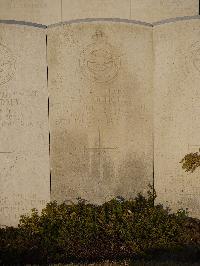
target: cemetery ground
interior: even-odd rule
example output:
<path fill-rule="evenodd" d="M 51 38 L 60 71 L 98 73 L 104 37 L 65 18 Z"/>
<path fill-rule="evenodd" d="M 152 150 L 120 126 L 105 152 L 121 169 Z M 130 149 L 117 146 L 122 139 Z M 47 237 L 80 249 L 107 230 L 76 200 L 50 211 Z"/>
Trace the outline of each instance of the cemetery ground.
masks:
<path fill-rule="evenodd" d="M 38 264 L 42 265 L 64 263 L 62 264 L 99 263 L 106 261 L 115 261 L 115 265 L 180 265 L 196 263 L 200 263 L 200 220 L 189 217 L 186 210 L 181 209 L 175 213 L 171 213 L 169 208 L 164 208 L 161 204 L 155 205 L 154 201 L 157 194 L 150 189 L 146 198 L 139 193 L 134 199 L 126 200 L 121 197 L 115 198 L 101 205 L 93 205 L 88 203 L 82 199 L 78 199 L 78 203 L 69 205 L 65 204 L 58 204 L 55 202 L 48 203 L 45 209 L 39 214 L 36 209 L 32 209 L 32 214 L 28 216 L 21 216 L 19 224 L 17 228 L 12 227 L 0 228 L 0 264 L 16 264 L 20 265 L 27 264 Z M 171 264 L 176 262 L 182 264 Z M 111 265 L 107 263 L 100 265 Z"/>

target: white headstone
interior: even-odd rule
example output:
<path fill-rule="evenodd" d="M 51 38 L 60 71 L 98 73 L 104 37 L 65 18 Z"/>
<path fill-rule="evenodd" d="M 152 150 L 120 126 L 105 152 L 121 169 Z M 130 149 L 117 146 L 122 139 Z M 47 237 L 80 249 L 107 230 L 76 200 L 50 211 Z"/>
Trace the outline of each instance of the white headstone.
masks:
<path fill-rule="evenodd" d="M 145 192 L 148 188 L 148 184 L 153 182 L 152 176 L 153 166 L 153 111 L 152 106 L 153 100 L 152 95 L 153 77 L 152 28 L 147 26 L 121 23 L 93 23 L 63 25 L 48 29 L 48 55 L 49 77 L 50 105 L 51 158 L 52 182 L 51 200 L 61 201 L 70 199 L 74 200 L 78 197 L 97 203 L 103 202 L 115 196 L 133 197 L 139 192 Z"/>
<path fill-rule="evenodd" d="M 200 93 L 199 89 L 200 79 L 200 37 L 199 33 L 200 21 L 196 19 L 192 20 L 178 22 L 161 25 L 154 28 L 155 73 L 155 98 L 154 102 L 155 110 L 155 130 L 155 188 L 158 194 L 158 201 L 169 205 L 174 210 L 181 208 L 188 208 L 192 216 L 199 217 L 200 203 L 200 193 L 199 168 L 193 173 L 185 173 L 180 162 L 185 155 L 191 152 L 197 152 L 200 147 L 200 107 L 199 103 L 200 99 Z"/>
<path fill-rule="evenodd" d="M 49 185 L 49 163 L 48 140 L 48 99 L 46 73 L 46 39 L 45 30 L 37 28 L 18 25 L 12 25 L 0 24 L 0 163 L 0 225 L 17 225 L 20 215 L 30 211 L 33 208 L 42 209 L 50 198 Z"/>

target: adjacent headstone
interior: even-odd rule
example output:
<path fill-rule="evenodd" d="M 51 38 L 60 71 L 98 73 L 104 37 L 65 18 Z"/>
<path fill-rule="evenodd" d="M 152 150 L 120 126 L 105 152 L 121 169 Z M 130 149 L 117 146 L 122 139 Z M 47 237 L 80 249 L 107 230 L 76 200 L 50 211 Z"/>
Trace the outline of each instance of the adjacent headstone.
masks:
<path fill-rule="evenodd" d="M 166 19 L 178 17 L 199 15 L 199 0 L 122 0 L 49 0 L 0 0 L 0 20 L 13 20 L 26 21 L 48 25 L 71 20 L 91 18 L 115 18 L 135 20 L 150 22 L 154 22 Z"/>
<path fill-rule="evenodd" d="M 62 8 L 62 20 L 65 21 L 77 19 L 94 18 L 115 18 L 130 19 L 130 14 L 131 8 L 130 10 L 131 5 L 130 0 L 77 0 L 61 0 L 63 1 Z"/>
<path fill-rule="evenodd" d="M 37 28 L 18 25 L 12 25 L 0 24 L 0 163 L 0 225 L 17 225 L 20 215 L 29 212 L 33 208 L 42 209 L 50 199 L 49 184 L 49 163 L 48 140 L 48 100 L 46 70 L 46 37 L 45 30 Z"/>
<path fill-rule="evenodd" d="M 60 202 L 67 200 L 75 201 L 78 196 L 94 203 L 101 203 L 116 196 L 133 197 L 139 192 L 145 193 L 148 188 L 148 184 L 153 182 L 153 100 L 152 96 L 153 88 L 153 77 L 152 28 L 148 26 L 122 23 L 94 22 L 61 25 L 48 29 L 48 55 L 50 106 L 51 160 L 51 199 Z"/>
<path fill-rule="evenodd" d="M 60 22 L 61 20 L 61 0 L 0 0 L 0 20 L 14 20 L 30 22 L 47 25 Z"/>
<path fill-rule="evenodd" d="M 131 19 L 134 19 L 147 22 L 154 22 L 167 19 L 179 17 L 190 16 L 194 16 L 199 14 L 199 0 L 131 0 Z"/>
<path fill-rule="evenodd" d="M 173 23 L 170 23 L 158 26 L 154 28 L 155 73 L 154 85 L 155 91 L 155 97 L 154 101 L 155 111 L 154 129 L 155 135 L 155 188 L 158 194 L 158 201 L 167 205 L 171 206 L 172 210 L 176 210 L 182 207 L 189 208 L 190 215 L 199 218 L 200 202 L 200 196 L 199 168 L 193 173 L 185 173 L 180 162 L 185 155 L 191 152 L 197 152 L 200 147 L 200 104 L 200 92 L 199 88 L 200 80 L 200 20 L 195 19 Z"/>
<path fill-rule="evenodd" d="M 199 0 L 134 0 L 72 0 L 63 0 L 62 9 L 62 20 L 65 21 L 76 19 L 97 18 L 119 18 L 124 19 L 137 20 L 151 23 L 154 22 L 167 19 L 172 18 L 187 16 L 194 16 L 199 14 Z"/>

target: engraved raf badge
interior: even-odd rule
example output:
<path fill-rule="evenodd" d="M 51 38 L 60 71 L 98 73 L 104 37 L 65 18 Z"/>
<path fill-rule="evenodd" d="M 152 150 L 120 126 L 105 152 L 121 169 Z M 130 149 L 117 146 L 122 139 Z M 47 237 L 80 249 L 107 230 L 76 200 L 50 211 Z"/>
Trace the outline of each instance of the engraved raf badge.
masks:
<path fill-rule="evenodd" d="M 106 37 L 103 32 L 98 30 L 92 38 L 93 38 L 94 42 L 86 47 L 81 53 L 80 58 L 80 67 L 82 72 L 84 76 L 90 80 L 100 83 L 104 83 L 112 81 L 117 77 L 119 72 L 121 60 L 120 59 L 120 55 L 117 53 L 115 48 L 107 42 Z"/>

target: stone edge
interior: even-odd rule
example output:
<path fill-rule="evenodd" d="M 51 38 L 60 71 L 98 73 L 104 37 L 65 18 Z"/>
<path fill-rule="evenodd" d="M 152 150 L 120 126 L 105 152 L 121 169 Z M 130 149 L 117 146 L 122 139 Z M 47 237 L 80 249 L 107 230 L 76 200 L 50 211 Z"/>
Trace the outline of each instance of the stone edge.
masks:
<path fill-rule="evenodd" d="M 46 28 L 50 28 L 62 25 L 71 24 L 81 23 L 98 22 L 110 22 L 117 23 L 115 22 L 124 23 L 139 25 L 150 27 L 153 27 L 162 25 L 170 23 L 175 23 L 175 22 L 191 20 L 196 19 L 200 19 L 200 15 L 195 15 L 197 16 L 189 16 L 179 17 L 168 19 L 163 20 L 152 23 L 148 23 L 143 21 L 134 20 L 115 18 L 94 18 L 78 19 L 61 22 L 49 25 L 48 26 L 46 25 L 35 23 L 23 21 L 11 20 L 0 20 L 0 24 L 20 25 L 46 29 Z"/>
<path fill-rule="evenodd" d="M 35 23 L 23 21 L 11 20 L 0 20 L 0 24 L 4 24 L 17 25 L 28 26 L 33 27 L 46 29 L 47 27 L 46 25 Z"/>

